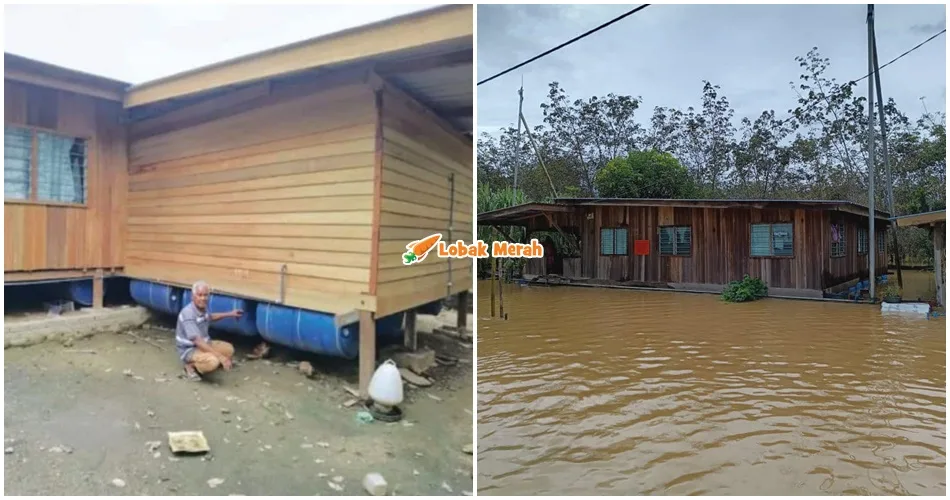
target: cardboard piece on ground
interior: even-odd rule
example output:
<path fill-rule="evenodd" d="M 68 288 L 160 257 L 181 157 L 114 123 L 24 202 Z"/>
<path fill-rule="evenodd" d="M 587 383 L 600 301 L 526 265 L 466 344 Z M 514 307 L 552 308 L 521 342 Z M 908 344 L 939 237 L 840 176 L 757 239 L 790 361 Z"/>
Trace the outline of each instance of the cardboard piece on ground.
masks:
<path fill-rule="evenodd" d="M 174 453 L 196 453 L 198 454 L 210 451 L 210 447 L 205 437 L 201 431 L 182 431 L 180 432 L 168 432 L 168 440 L 170 449 Z"/>

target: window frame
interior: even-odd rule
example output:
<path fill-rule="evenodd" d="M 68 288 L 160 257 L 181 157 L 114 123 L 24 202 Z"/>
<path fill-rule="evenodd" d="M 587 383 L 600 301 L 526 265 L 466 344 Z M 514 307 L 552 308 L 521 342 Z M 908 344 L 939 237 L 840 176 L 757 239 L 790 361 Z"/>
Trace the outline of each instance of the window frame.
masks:
<path fill-rule="evenodd" d="M 758 222 L 749 224 L 749 257 L 755 259 L 793 259 L 796 257 L 794 248 L 795 240 L 795 226 L 793 221 L 779 221 L 777 222 Z M 774 225 L 786 225 L 790 226 L 791 240 L 791 255 L 774 255 Z M 753 226 L 769 226 L 769 239 L 768 243 L 769 255 L 753 255 L 753 241 L 752 237 L 753 231 Z"/>
<path fill-rule="evenodd" d="M 662 225 L 657 227 L 657 233 L 658 255 L 662 257 L 679 257 L 688 258 L 693 256 L 693 251 L 692 225 Z M 677 252 L 677 229 L 685 228 L 689 230 L 689 251 L 686 253 L 681 253 Z M 662 231 L 667 228 L 672 229 L 672 236 L 673 254 L 663 253 L 662 244 Z"/>
<path fill-rule="evenodd" d="M 869 255 L 869 228 L 859 227 L 857 229 L 857 255 Z M 862 238 L 864 242 L 864 248 L 862 251 Z"/>
<path fill-rule="evenodd" d="M 629 256 L 630 250 L 629 240 L 630 232 L 628 227 L 620 226 L 615 226 L 613 227 L 600 227 L 599 240 L 598 239 L 599 247 L 599 252 L 600 256 L 610 257 L 615 256 Z M 604 247 L 603 243 L 605 231 L 612 231 L 610 233 L 613 237 L 613 253 L 604 253 Z M 617 253 L 617 230 L 622 230 L 626 232 L 625 245 L 625 253 Z"/>
<path fill-rule="evenodd" d="M 879 254 L 886 254 L 886 231 L 882 231 L 875 234 L 878 241 L 877 244 L 877 250 Z"/>
<path fill-rule="evenodd" d="M 47 128 L 13 123 L 5 123 L 5 128 L 13 128 L 29 132 L 31 145 L 29 159 L 30 166 L 29 181 L 29 197 L 25 199 L 4 197 L 4 204 L 17 204 L 82 208 L 88 208 L 89 198 L 89 184 L 91 165 L 94 138 L 87 135 L 74 135 Z M 41 133 L 63 138 L 82 139 L 85 143 L 83 201 L 81 203 L 39 199 L 39 133 Z"/>
<path fill-rule="evenodd" d="M 830 258 L 843 258 L 847 257 L 847 248 L 848 242 L 846 234 L 846 224 L 843 222 L 831 222 L 831 226 L 838 226 L 840 238 L 841 239 L 840 246 L 841 251 L 839 255 L 836 255 L 834 251 L 834 241 L 830 239 L 830 246 L 829 250 L 830 254 Z M 828 231 L 831 231 L 830 226 Z"/>

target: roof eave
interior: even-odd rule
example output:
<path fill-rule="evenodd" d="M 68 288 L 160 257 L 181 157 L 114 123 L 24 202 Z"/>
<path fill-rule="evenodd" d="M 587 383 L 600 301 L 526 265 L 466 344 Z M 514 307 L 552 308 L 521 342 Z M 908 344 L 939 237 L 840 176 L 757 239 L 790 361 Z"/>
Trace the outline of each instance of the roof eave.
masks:
<path fill-rule="evenodd" d="M 343 31 L 249 55 L 133 86 L 128 90 L 124 105 L 128 108 L 182 96 L 196 94 L 217 88 L 251 82 L 317 68 L 343 65 L 439 44 L 473 40 L 474 34 L 471 5 L 449 5 L 426 10 Z"/>

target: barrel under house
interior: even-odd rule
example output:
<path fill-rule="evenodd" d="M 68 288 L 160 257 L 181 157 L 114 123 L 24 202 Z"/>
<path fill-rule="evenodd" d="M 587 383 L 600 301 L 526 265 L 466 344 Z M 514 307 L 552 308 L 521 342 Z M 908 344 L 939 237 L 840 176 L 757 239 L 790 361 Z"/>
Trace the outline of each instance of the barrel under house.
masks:
<path fill-rule="evenodd" d="M 465 326 L 465 301 L 473 280 L 470 260 L 432 259 L 407 267 L 400 260 L 409 242 L 439 231 L 445 239 L 470 239 L 473 232 L 472 103 L 473 35 L 472 6 L 440 7 L 286 46 L 127 88 L 122 93 L 121 139 L 127 142 L 127 169 L 116 179 L 117 197 L 108 216 L 121 218 L 120 269 L 131 279 L 132 298 L 157 310 L 175 314 L 188 299 L 188 287 L 198 279 L 213 286 L 212 309 L 244 308 L 248 315 L 241 323 L 225 325 L 225 329 L 320 353 L 359 358 L 361 391 L 364 395 L 375 366 L 377 335 L 360 335 L 375 330 L 381 339 L 401 341 L 403 323 L 413 338 L 416 311 L 437 312 L 446 296 L 459 295 L 460 325 Z"/>

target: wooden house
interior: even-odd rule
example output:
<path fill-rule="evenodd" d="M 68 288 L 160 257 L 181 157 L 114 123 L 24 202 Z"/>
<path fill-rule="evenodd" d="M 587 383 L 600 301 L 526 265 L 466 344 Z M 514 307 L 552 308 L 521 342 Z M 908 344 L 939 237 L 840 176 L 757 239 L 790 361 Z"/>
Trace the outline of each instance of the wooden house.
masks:
<path fill-rule="evenodd" d="M 473 92 L 473 9 L 468 5 L 435 8 L 132 86 L 6 55 L 6 280 L 98 275 L 104 272 L 183 287 L 204 279 L 219 293 L 331 314 L 339 326 L 356 322 L 371 330 L 375 319 L 459 294 L 464 315 L 464 298 L 472 283 L 472 262 L 432 258 L 418 265 L 402 265 L 406 244 L 437 231 L 452 239 L 470 239 L 473 232 L 472 102 Z M 29 199 L 11 199 L 11 172 L 23 168 L 32 153 L 32 179 L 43 178 L 44 135 L 48 130 L 83 138 L 88 194 L 81 204 L 45 198 L 42 182 L 33 183 Z M 375 365 L 374 336 L 362 335 L 359 339 L 361 384 L 364 388 Z M 12 75 L 10 60 L 22 63 Z"/>
<path fill-rule="evenodd" d="M 497 227 L 518 226 L 525 228 L 529 238 L 541 231 L 558 232 L 575 237 L 580 243 L 571 255 L 548 256 L 544 259 L 528 260 L 526 274 L 559 274 L 565 277 L 636 285 L 699 291 L 721 291 L 725 285 L 746 275 L 763 279 L 773 296 L 822 297 L 823 293 L 868 276 L 869 251 L 876 251 L 876 276 L 886 274 L 885 232 L 888 226 L 888 216 L 885 212 L 876 211 L 876 244 L 869 246 L 868 209 L 849 202 L 835 201 L 594 199 L 558 199 L 549 204 L 533 203 L 478 214 L 478 224 Z"/>
<path fill-rule="evenodd" d="M 946 304 L 945 297 L 946 289 L 945 282 L 946 266 L 945 262 L 946 254 L 946 227 L 945 210 L 938 210 L 923 213 L 894 217 L 892 220 L 897 227 L 920 227 L 928 230 L 933 243 L 934 255 L 934 267 L 937 305 L 944 308 Z"/>

